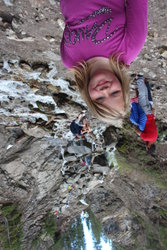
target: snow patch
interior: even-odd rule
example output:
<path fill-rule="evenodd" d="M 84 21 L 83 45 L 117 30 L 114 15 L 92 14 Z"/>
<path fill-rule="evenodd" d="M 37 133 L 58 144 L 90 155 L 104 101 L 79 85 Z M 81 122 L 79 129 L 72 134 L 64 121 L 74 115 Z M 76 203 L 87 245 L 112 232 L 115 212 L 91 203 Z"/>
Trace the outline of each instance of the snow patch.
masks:
<path fill-rule="evenodd" d="M 57 72 L 56 66 L 52 61 L 49 65 L 50 70 L 51 69 L 46 75 L 47 77 L 52 79 L 52 78 L 56 76 Z"/>
<path fill-rule="evenodd" d="M 58 19 L 57 23 L 58 21 L 58 24 L 63 31 L 65 28 L 65 23 L 62 21 L 64 20 Z"/>
<path fill-rule="evenodd" d="M 13 6 L 13 3 L 12 5 L 11 0 L 3 0 L 6 6 Z"/>
<path fill-rule="evenodd" d="M 37 112 L 33 112 L 29 109 L 28 104 L 31 104 L 34 108 L 38 108 L 37 102 L 40 102 L 44 104 L 50 104 L 54 106 L 54 110 L 53 111 L 58 114 L 61 113 L 61 114 L 66 112 L 65 111 L 58 108 L 57 104 L 55 102 L 51 96 L 47 96 L 35 95 L 29 86 L 18 81 L 6 80 L 0 80 L 0 101 L 1 103 L 0 114 L 2 114 L 9 117 L 16 117 L 16 116 L 24 120 L 27 120 L 33 123 L 35 123 L 37 119 L 41 119 L 48 122 L 48 118 L 45 114 Z M 4 106 L 8 106 L 5 110 Z"/>
<path fill-rule="evenodd" d="M 11 72 L 11 69 L 8 63 L 8 61 L 4 61 L 3 65 L 3 69 L 7 70 L 8 73 Z"/>
<path fill-rule="evenodd" d="M 7 150 L 8 150 L 12 147 L 14 146 L 10 144 L 7 146 Z"/>

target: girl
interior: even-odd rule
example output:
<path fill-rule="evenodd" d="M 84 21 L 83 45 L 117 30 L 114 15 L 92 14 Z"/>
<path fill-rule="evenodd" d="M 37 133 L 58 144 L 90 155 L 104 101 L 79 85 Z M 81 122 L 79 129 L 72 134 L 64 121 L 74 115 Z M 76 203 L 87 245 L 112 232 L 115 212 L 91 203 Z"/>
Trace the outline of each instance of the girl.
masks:
<path fill-rule="evenodd" d="M 61 0 L 60 5 L 62 13 L 65 19 L 65 28 L 61 44 L 61 54 L 64 65 L 68 68 L 72 68 L 77 85 L 82 96 L 89 108 L 96 117 L 106 122 L 111 123 L 112 119 L 117 119 L 124 116 L 129 106 L 129 80 L 127 74 L 127 69 L 130 63 L 136 58 L 143 46 L 147 35 L 147 20 L 148 0 L 86 0 L 82 1 L 74 0 Z"/>
<path fill-rule="evenodd" d="M 136 133 L 140 136 L 142 140 L 146 142 L 146 149 L 148 153 L 153 153 L 155 150 L 155 144 L 154 144 L 157 139 L 158 135 L 157 128 L 155 121 L 154 111 L 152 97 L 149 82 L 142 76 L 138 76 L 136 83 L 137 83 L 138 95 L 138 103 L 132 103 L 133 106 L 132 106 L 130 118 L 131 122 L 138 126 L 136 128 Z"/>

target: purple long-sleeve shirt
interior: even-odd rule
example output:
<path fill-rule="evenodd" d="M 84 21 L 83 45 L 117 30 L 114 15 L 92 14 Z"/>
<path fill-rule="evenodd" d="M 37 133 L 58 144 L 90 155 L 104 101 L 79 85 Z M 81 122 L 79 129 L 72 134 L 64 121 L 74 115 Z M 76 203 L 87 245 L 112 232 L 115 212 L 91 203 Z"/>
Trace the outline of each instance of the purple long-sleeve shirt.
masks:
<path fill-rule="evenodd" d="M 80 0 L 82 1 L 74 0 L 61 0 L 60 5 L 66 24 L 61 44 L 61 54 L 64 65 L 68 68 L 75 66 L 80 62 L 84 60 L 85 61 L 93 57 L 99 57 L 99 56 L 108 58 L 111 55 L 120 55 L 120 61 L 123 61 L 127 66 L 136 58 L 143 46 L 146 38 L 147 32 L 148 0 Z"/>

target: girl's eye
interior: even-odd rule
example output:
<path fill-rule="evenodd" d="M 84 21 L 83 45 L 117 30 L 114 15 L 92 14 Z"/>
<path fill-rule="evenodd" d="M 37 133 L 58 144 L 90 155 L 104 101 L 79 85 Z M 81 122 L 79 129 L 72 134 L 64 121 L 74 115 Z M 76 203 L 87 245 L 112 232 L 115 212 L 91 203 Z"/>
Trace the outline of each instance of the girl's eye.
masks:
<path fill-rule="evenodd" d="M 103 97 L 99 97 L 95 100 L 98 102 L 102 101 L 103 99 Z"/>
<path fill-rule="evenodd" d="M 119 91 L 114 91 L 116 92 L 112 92 L 111 95 L 112 96 L 116 96 L 121 92 Z"/>

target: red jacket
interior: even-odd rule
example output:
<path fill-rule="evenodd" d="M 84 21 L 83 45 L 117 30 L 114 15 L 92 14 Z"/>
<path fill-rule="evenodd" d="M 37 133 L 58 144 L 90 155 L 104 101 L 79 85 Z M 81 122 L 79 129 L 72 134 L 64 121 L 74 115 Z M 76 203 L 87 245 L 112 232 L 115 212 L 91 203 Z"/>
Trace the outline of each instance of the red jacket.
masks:
<path fill-rule="evenodd" d="M 146 117 L 147 115 L 147 119 L 144 131 L 141 133 L 140 137 L 145 141 L 152 142 L 153 144 L 156 140 L 158 136 L 157 127 L 156 128 L 155 118 L 153 114 L 147 114 Z"/>

